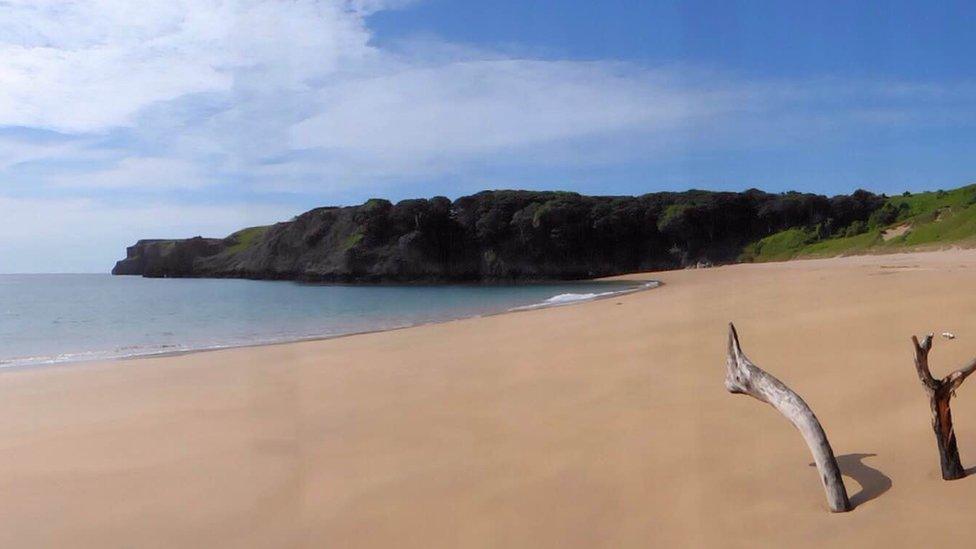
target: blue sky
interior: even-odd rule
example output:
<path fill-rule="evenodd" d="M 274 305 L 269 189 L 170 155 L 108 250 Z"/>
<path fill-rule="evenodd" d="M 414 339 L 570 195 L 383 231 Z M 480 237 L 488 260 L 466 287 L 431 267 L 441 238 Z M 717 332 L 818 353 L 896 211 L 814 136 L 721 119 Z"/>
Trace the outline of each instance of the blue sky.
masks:
<path fill-rule="evenodd" d="M 687 188 L 797 190 L 836 194 L 862 187 L 887 193 L 958 186 L 973 181 L 976 115 L 975 8 L 962 2 L 658 2 L 394 0 L 145 0 L 8 0 L 0 3 L 0 272 L 103 272 L 139 237 L 222 236 L 239 227 L 282 220 L 318 205 L 358 203 L 369 197 L 459 196 L 487 188 L 566 189 L 595 194 L 630 194 Z"/>
<path fill-rule="evenodd" d="M 618 1 L 614 2 L 511 0 L 472 3 L 447 0 L 430 0 L 407 10 L 378 12 L 369 21 L 377 43 L 390 46 L 398 40 L 426 34 L 445 41 L 519 50 L 573 59 L 620 59 L 650 64 L 685 63 L 722 68 L 760 76 L 804 76 L 812 73 L 905 78 L 968 78 L 976 68 L 976 60 L 964 53 L 972 50 L 974 10 L 970 2 L 808 2 L 783 0 L 719 1 Z"/>

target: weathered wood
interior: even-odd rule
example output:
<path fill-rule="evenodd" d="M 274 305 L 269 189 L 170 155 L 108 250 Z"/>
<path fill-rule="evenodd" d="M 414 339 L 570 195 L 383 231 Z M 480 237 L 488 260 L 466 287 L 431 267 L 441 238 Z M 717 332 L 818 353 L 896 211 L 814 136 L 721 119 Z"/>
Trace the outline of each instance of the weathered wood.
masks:
<path fill-rule="evenodd" d="M 734 325 L 730 322 L 729 326 L 726 386 L 730 393 L 746 394 L 771 405 L 785 417 L 799 430 L 812 454 L 822 483 L 824 487 L 829 508 L 833 512 L 845 512 L 850 510 L 851 506 L 836 459 L 822 426 L 810 408 L 801 397 L 780 381 L 751 362 L 742 351 Z"/>
<path fill-rule="evenodd" d="M 928 362 L 928 354 L 933 344 L 933 334 L 928 334 L 920 344 L 916 336 L 912 336 L 915 356 L 914 360 L 917 374 L 929 398 L 933 430 L 935 434 L 939 453 L 942 476 L 944 480 L 953 480 L 963 478 L 966 474 L 960 460 L 950 406 L 950 401 L 955 392 L 976 369 L 976 360 L 940 379 L 936 379 L 931 373 Z"/>

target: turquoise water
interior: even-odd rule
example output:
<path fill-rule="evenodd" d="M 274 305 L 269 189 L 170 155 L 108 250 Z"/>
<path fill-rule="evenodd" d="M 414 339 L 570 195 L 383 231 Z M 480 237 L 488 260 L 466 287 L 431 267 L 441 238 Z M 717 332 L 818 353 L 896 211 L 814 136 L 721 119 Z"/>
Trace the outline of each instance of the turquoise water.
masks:
<path fill-rule="evenodd" d="M 369 286 L 317 285 L 288 282 L 217 279 L 151 279 L 80 274 L 76 275 L 0 275 L 0 366 L 17 366 L 100 359 L 278 342 L 393 328 L 548 305 L 560 305 L 637 289 L 636 283 L 604 282 L 581 282 L 523 285 Z"/>

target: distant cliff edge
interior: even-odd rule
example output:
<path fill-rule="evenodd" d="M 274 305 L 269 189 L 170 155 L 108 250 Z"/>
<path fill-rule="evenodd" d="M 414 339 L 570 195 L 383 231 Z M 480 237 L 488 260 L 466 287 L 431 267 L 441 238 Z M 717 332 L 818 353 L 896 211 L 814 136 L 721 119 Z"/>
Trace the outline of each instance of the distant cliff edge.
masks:
<path fill-rule="evenodd" d="M 782 232 L 801 230 L 806 240 L 842 237 L 853 229 L 862 233 L 884 221 L 878 214 L 887 207 L 888 198 L 865 191 L 832 197 L 798 193 L 774 194 L 752 189 L 741 193 L 698 191 L 655 193 L 634 197 L 586 196 L 568 192 L 486 191 L 452 201 L 446 198 L 404 200 L 396 204 L 374 198 L 359 206 L 316 208 L 282 224 L 244 229 L 222 239 L 198 237 L 178 240 L 141 240 L 127 249 L 126 258 L 117 263 L 112 274 L 154 277 L 222 277 L 347 282 L 412 282 L 580 279 L 655 269 L 678 268 L 703 262 L 726 263 L 756 255 L 756 243 Z"/>

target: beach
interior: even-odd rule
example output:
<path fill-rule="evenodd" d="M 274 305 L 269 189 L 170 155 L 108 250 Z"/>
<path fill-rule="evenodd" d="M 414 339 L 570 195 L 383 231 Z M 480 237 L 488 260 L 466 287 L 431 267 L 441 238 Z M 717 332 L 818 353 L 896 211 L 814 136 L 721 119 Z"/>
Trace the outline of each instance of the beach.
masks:
<path fill-rule="evenodd" d="M 568 306 L 526 311 L 332 339 L 149 358 L 0 371 L 0 546 L 145 547 L 204 546 L 253 547 L 571 547 L 924 546 L 947 544 L 976 533 L 976 478 L 943 482 L 926 398 L 912 363 L 912 334 L 953 332 L 957 339 L 936 338 L 929 360 L 939 377 L 976 355 L 976 249 L 934 252 L 742 265 L 633 275 L 664 282 L 660 288 Z M 830 514 L 809 452 L 795 429 L 769 406 L 724 389 L 727 322 L 734 321 L 748 357 L 802 395 L 823 423 L 856 509 L 847 514 Z M 952 405 L 963 466 L 976 466 L 976 391 L 964 385 Z"/>

